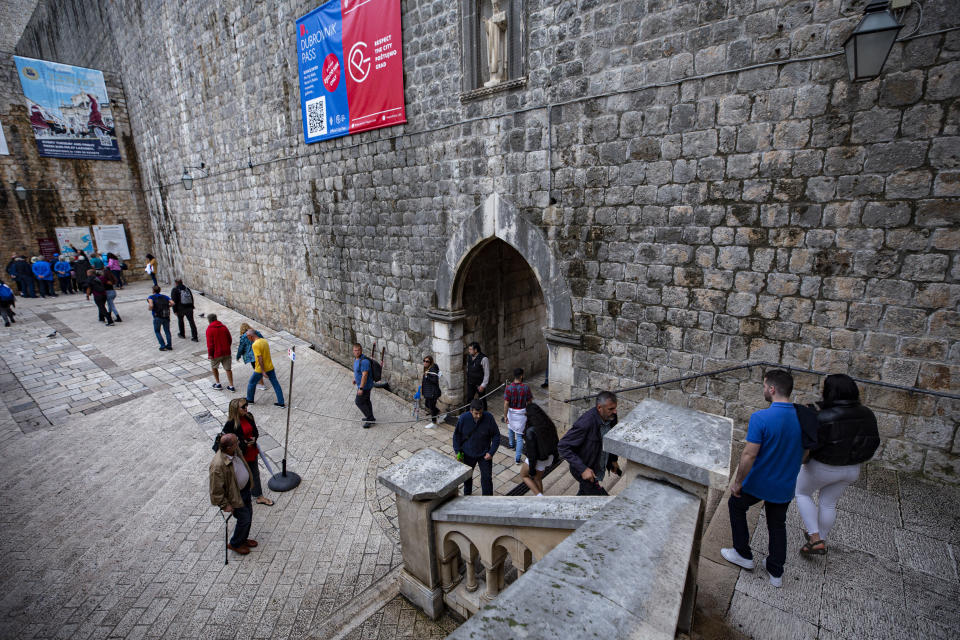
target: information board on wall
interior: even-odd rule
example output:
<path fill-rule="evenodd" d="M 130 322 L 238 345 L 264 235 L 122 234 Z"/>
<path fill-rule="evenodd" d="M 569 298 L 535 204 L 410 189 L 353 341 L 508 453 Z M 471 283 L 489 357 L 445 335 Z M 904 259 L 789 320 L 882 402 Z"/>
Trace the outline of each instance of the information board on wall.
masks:
<path fill-rule="evenodd" d="M 58 246 L 55 238 L 39 238 L 37 239 L 40 252 L 42 257 L 48 260 L 52 259 L 54 255 L 58 253 Z"/>
<path fill-rule="evenodd" d="M 18 56 L 14 57 L 29 115 L 29 123 L 33 131 L 40 155 L 46 157 L 113 160 L 120 159 L 112 111 L 101 71 Z"/>
<path fill-rule="evenodd" d="M 2 125 L 0 125 L 0 155 L 9 155 L 9 152 Z"/>
<path fill-rule="evenodd" d="M 84 251 L 88 255 L 94 250 L 93 239 L 89 227 L 59 227 L 54 230 L 61 254 L 68 249 L 71 245 L 79 251 Z"/>
<path fill-rule="evenodd" d="M 403 89 L 402 42 L 400 0 L 331 0 L 296 21 L 298 62 L 302 118 L 305 141 L 310 143 L 406 122 Z"/>
<path fill-rule="evenodd" d="M 131 258 L 126 238 L 124 225 L 119 224 L 115 225 L 95 225 L 93 228 L 96 241 L 97 249 L 101 254 L 113 253 L 122 259 L 126 260 Z"/>

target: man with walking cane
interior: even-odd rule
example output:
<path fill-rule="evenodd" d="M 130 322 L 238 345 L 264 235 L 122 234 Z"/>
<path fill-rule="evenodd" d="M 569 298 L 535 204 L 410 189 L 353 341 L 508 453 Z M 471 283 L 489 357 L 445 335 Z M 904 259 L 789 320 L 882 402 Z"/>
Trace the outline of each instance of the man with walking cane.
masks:
<path fill-rule="evenodd" d="M 227 548 L 241 555 L 249 554 L 251 548 L 258 546 L 258 541 L 248 538 L 252 520 L 251 487 L 251 477 L 250 470 L 242 455 L 237 455 L 239 440 L 235 434 L 225 433 L 220 437 L 219 448 L 209 466 L 209 487 L 211 504 L 219 507 L 223 512 L 234 515 L 236 523 L 233 535 L 227 544 Z"/>

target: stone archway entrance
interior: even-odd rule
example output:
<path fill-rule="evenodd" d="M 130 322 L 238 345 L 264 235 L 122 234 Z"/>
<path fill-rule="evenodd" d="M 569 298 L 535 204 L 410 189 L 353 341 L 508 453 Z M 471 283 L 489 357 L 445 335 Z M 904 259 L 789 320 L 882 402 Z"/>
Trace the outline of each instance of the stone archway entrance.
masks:
<path fill-rule="evenodd" d="M 462 268 L 455 286 L 463 313 L 463 347 L 474 341 L 478 341 L 491 362 L 490 389 L 510 380 L 514 368 L 522 367 L 530 384 L 534 383 L 534 374 L 542 373 L 547 368 L 548 352 L 544 331 L 546 324 L 546 306 L 539 282 L 530 266 L 518 251 L 499 238 L 495 238 L 475 248 Z"/>
<path fill-rule="evenodd" d="M 444 375 L 442 402 L 449 408 L 461 406 L 465 395 L 464 356 L 466 343 L 476 339 L 493 359 L 498 376 L 503 377 L 516 366 L 541 369 L 549 363 L 550 379 L 548 411 L 562 424 L 569 424 L 570 410 L 559 400 L 568 397 L 574 381 L 574 350 L 581 348 L 582 337 L 572 331 L 572 306 L 571 293 L 557 261 L 542 231 L 523 217 L 510 203 L 494 194 L 459 224 L 448 242 L 437 272 L 436 305 L 426 313 L 433 321 L 432 351 Z M 491 292 L 497 293 L 494 310 L 470 307 L 476 300 L 478 305 Z M 494 344 L 496 353 L 489 351 Z"/>

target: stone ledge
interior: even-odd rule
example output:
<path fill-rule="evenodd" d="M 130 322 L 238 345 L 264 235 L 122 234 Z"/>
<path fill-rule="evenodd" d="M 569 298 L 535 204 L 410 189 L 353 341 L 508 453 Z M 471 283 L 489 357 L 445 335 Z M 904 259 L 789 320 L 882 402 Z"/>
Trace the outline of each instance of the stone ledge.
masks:
<path fill-rule="evenodd" d="M 648 399 L 640 403 L 613 429 L 604 437 L 604 450 L 654 469 L 703 485 L 724 490 L 729 479 L 733 421 L 728 418 Z"/>
<path fill-rule="evenodd" d="M 445 497 L 456 491 L 459 486 L 473 473 L 471 468 L 433 449 L 423 449 L 406 460 L 392 466 L 378 474 L 378 481 L 399 495 L 411 501 L 422 501 Z"/>
<path fill-rule="evenodd" d="M 698 519 L 701 500 L 674 487 L 639 477 L 502 593 L 495 602 L 481 610 L 447 638 L 456 639 L 538 637 L 570 638 L 575 637 L 632 638 L 674 640 Z"/>
<path fill-rule="evenodd" d="M 583 338 L 582 334 L 551 328 L 546 328 L 543 332 L 546 342 L 549 344 L 564 346 L 570 346 L 578 349 L 582 347 L 583 342 Z"/>
<path fill-rule="evenodd" d="M 537 497 L 503 497 L 465 496 L 446 503 L 431 514 L 433 521 L 454 522 L 502 526 L 555 528 L 560 529 L 575 529 L 592 517 L 612 499 L 608 497 L 587 497 L 565 496 Z"/>
<path fill-rule="evenodd" d="M 462 309 L 457 310 L 429 309 L 424 313 L 429 319 L 445 322 L 453 322 L 463 320 L 466 316 L 466 312 Z"/>
<path fill-rule="evenodd" d="M 490 87 L 482 87 L 460 93 L 460 100 L 462 104 L 470 101 L 480 99 L 504 91 L 525 86 L 527 82 L 527 76 L 506 81 Z"/>

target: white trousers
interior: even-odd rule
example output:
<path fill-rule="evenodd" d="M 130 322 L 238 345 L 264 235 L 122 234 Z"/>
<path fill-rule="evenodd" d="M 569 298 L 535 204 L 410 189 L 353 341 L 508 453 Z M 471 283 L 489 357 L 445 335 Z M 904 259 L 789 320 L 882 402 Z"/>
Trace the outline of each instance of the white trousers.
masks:
<path fill-rule="evenodd" d="M 824 464 L 815 460 L 811 460 L 803 465 L 797 478 L 796 489 L 796 502 L 799 513 L 809 534 L 819 533 L 821 539 L 826 539 L 836 520 L 836 504 L 846 488 L 858 479 L 860 468 L 860 464 L 837 466 Z M 813 502 L 812 494 L 819 489 L 818 505 Z"/>

